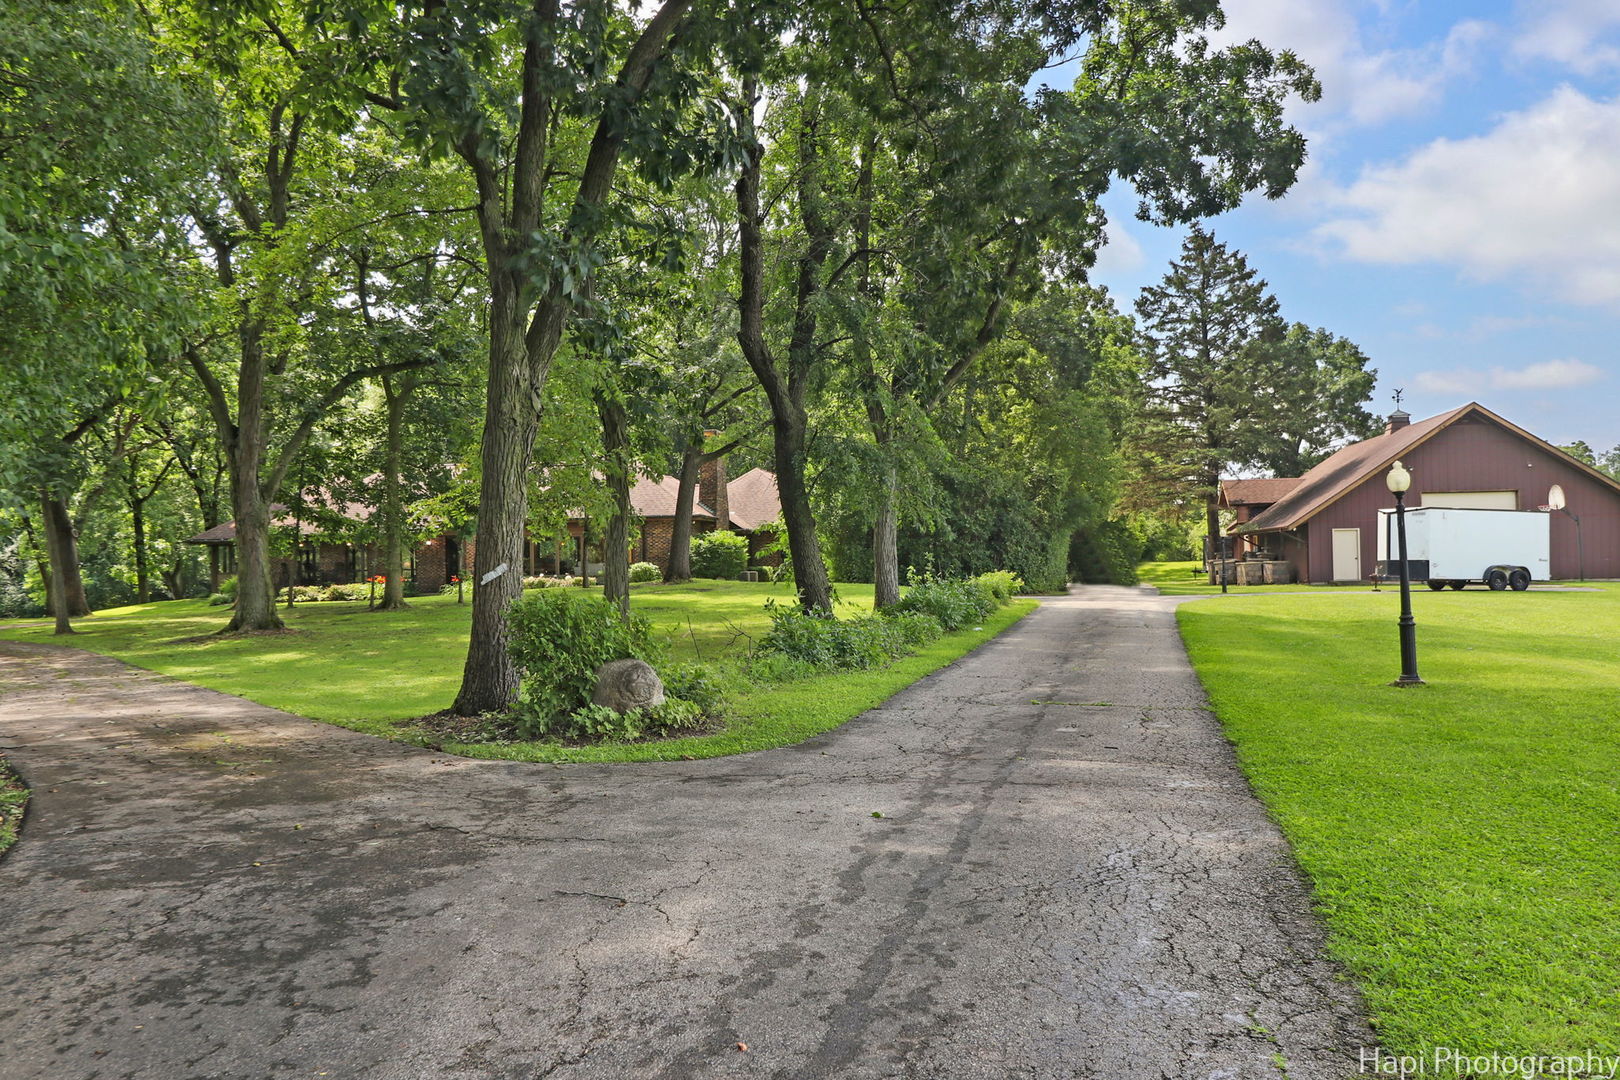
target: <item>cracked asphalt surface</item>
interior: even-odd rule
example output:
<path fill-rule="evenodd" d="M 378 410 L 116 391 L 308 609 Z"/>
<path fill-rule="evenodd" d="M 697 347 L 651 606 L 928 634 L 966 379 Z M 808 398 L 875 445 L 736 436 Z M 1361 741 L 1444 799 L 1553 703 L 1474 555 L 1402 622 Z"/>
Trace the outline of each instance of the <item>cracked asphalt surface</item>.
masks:
<path fill-rule="evenodd" d="M 22 840 L 0 864 L 0 1072 L 9 1080 L 256 1078 L 880 1078 L 1330 1079 L 1356 1074 L 1356 1047 L 1373 1045 L 1355 995 L 1330 963 L 1286 845 L 1241 776 L 1188 664 L 1173 623 L 1174 600 L 1131 589 L 1091 587 L 1051 600 L 1000 638 L 839 729 L 792 748 L 694 763 L 564 767 L 463 760 L 373 739 L 75 651 L 0 642 L 0 741 L 36 792 Z"/>

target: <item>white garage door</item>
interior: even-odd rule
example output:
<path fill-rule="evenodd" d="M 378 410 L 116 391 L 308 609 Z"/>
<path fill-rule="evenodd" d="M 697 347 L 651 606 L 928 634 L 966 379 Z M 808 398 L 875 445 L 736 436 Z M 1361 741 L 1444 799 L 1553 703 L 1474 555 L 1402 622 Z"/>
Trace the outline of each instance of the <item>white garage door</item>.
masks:
<path fill-rule="evenodd" d="M 1504 510 L 1519 510 L 1518 491 L 1508 490 L 1494 491 L 1480 491 L 1424 492 L 1421 497 L 1421 505 L 1427 507 L 1460 508 Z"/>

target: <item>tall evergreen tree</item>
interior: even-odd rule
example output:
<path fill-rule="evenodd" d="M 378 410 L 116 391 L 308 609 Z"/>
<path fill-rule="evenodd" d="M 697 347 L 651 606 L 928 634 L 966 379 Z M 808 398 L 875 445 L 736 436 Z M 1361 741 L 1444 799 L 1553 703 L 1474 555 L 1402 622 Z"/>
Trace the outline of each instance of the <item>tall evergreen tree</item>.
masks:
<path fill-rule="evenodd" d="M 1277 374 L 1285 328 L 1278 314 L 1278 303 L 1242 254 L 1220 243 L 1205 228 L 1194 226 L 1160 285 L 1144 287 L 1136 305 L 1150 348 L 1147 400 L 1137 441 L 1153 450 L 1152 483 L 1174 499 L 1199 498 L 1205 506 L 1207 532 L 1213 547 L 1220 534 L 1217 502 L 1221 472 L 1232 464 L 1257 462 L 1268 448 L 1276 406 Z"/>

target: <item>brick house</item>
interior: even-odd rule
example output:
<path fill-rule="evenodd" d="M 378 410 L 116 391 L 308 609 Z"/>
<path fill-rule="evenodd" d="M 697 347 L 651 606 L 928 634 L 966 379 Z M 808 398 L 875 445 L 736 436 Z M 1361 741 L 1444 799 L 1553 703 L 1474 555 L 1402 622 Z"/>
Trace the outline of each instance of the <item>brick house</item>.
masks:
<path fill-rule="evenodd" d="M 1367 580 L 1376 564 L 1377 510 L 1394 507 L 1384 477 L 1397 458 L 1413 475 L 1407 506 L 1458 507 L 1535 511 L 1545 504 L 1552 484 L 1563 487 L 1570 513 L 1550 514 L 1552 578 L 1620 578 L 1620 483 L 1474 402 L 1417 422 L 1402 410 L 1391 414 L 1384 433 L 1341 449 L 1300 478 L 1223 481 L 1221 499 L 1237 519 L 1228 532 L 1243 539 L 1241 558 L 1251 560 L 1261 553 L 1289 564 L 1298 581 L 1319 583 Z"/>
<path fill-rule="evenodd" d="M 300 535 L 297 581 L 302 585 L 354 583 L 383 572 L 383 546 L 375 543 L 361 544 L 334 539 L 315 522 L 299 520 L 284 504 L 271 505 L 273 535 L 282 536 L 296 526 Z M 474 541 L 446 532 L 407 549 L 405 563 L 407 582 L 418 593 L 433 592 L 472 565 Z M 209 548 L 210 589 L 216 592 L 223 577 L 236 573 L 236 522 L 229 521 L 183 541 Z M 351 522 L 362 523 L 372 515 L 374 509 L 358 502 L 328 508 Z M 284 588 L 292 575 L 293 559 L 287 556 L 273 561 L 272 578 L 275 588 Z"/>
<path fill-rule="evenodd" d="M 693 508 L 693 535 L 716 529 L 718 520 L 749 539 L 749 566 L 777 564 L 781 556 L 761 553 L 776 537 L 771 527 L 782 511 L 773 473 L 756 468 L 728 482 L 723 457 L 702 466 Z M 296 525 L 302 537 L 297 581 L 301 584 L 353 583 L 383 572 L 381 545 L 345 542 L 329 536 L 318 522 L 298 519 L 285 504 L 273 505 L 273 529 L 283 535 Z M 631 560 L 654 563 L 662 570 L 668 567 L 680 481 L 672 476 L 638 478 L 629 495 L 633 514 Z M 476 540 L 445 532 L 407 550 L 406 577 L 415 592 L 434 592 L 457 574 L 466 575 L 471 569 Z M 587 528 L 593 546 L 600 543 L 602 523 L 576 515 L 567 522 L 568 543 L 560 535 L 551 542 L 526 538 L 522 570 L 525 576 L 576 572 L 585 547 Z M 209 548 L 211 589 L 217 591 L 220 579 L 236 572 L 235 524 L 232 520 L 185 540 Z M 319 517 L 364 524 L 375 511 L 368 504 L 327 500 Z M 292 571 L 291 558 L 276 560 L 272 576 L 276 588 L 284 588 Z M 599 550 L 589 572 L 598 573 Z"/>
<path fill-rule="evenodd" d="M 727 479 L 724 457 L 702 465 L 697 490 L 694 494 L 692 535 L 721 528 L 745 535 L 749 542 L 749 565 L 773 565 L 780 562 L 780 555 L 762 555 L 760 551 L 776 538 L 771 526 L 782 513 L 773 473 L 756 468 L 733 480 Z M 667 570 L 671 549 L 679 487 L 678 477 L 639 478 L 630 491 L 630 504 L 636 521 L 631 530 L 631 562 L 648 562 Z M 600 540 L 600 523 L 575 516 L 568 521 L 572 560 L 578 560 L 588 525 L 593 543 Z M 548 572 L 564 558 L 559 537 L 557 548 L 548 557 L 531 541 L 525 562 L 539 569 L 525 569 L 532 573 Z"/>

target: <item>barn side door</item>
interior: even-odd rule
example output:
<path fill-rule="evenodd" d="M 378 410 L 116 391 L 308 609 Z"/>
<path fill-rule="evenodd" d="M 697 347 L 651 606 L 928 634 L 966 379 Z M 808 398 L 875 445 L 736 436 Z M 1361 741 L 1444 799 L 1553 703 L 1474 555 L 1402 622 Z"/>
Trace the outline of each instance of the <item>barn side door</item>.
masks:
<path fill-rule="evenodd" d="M 1362 580 L 1361 567 L 1361 545 L 1359 528 L 1334 528 L 1332 534 L 1333 580 L 1338 582 L 1357 581 Z"/>

